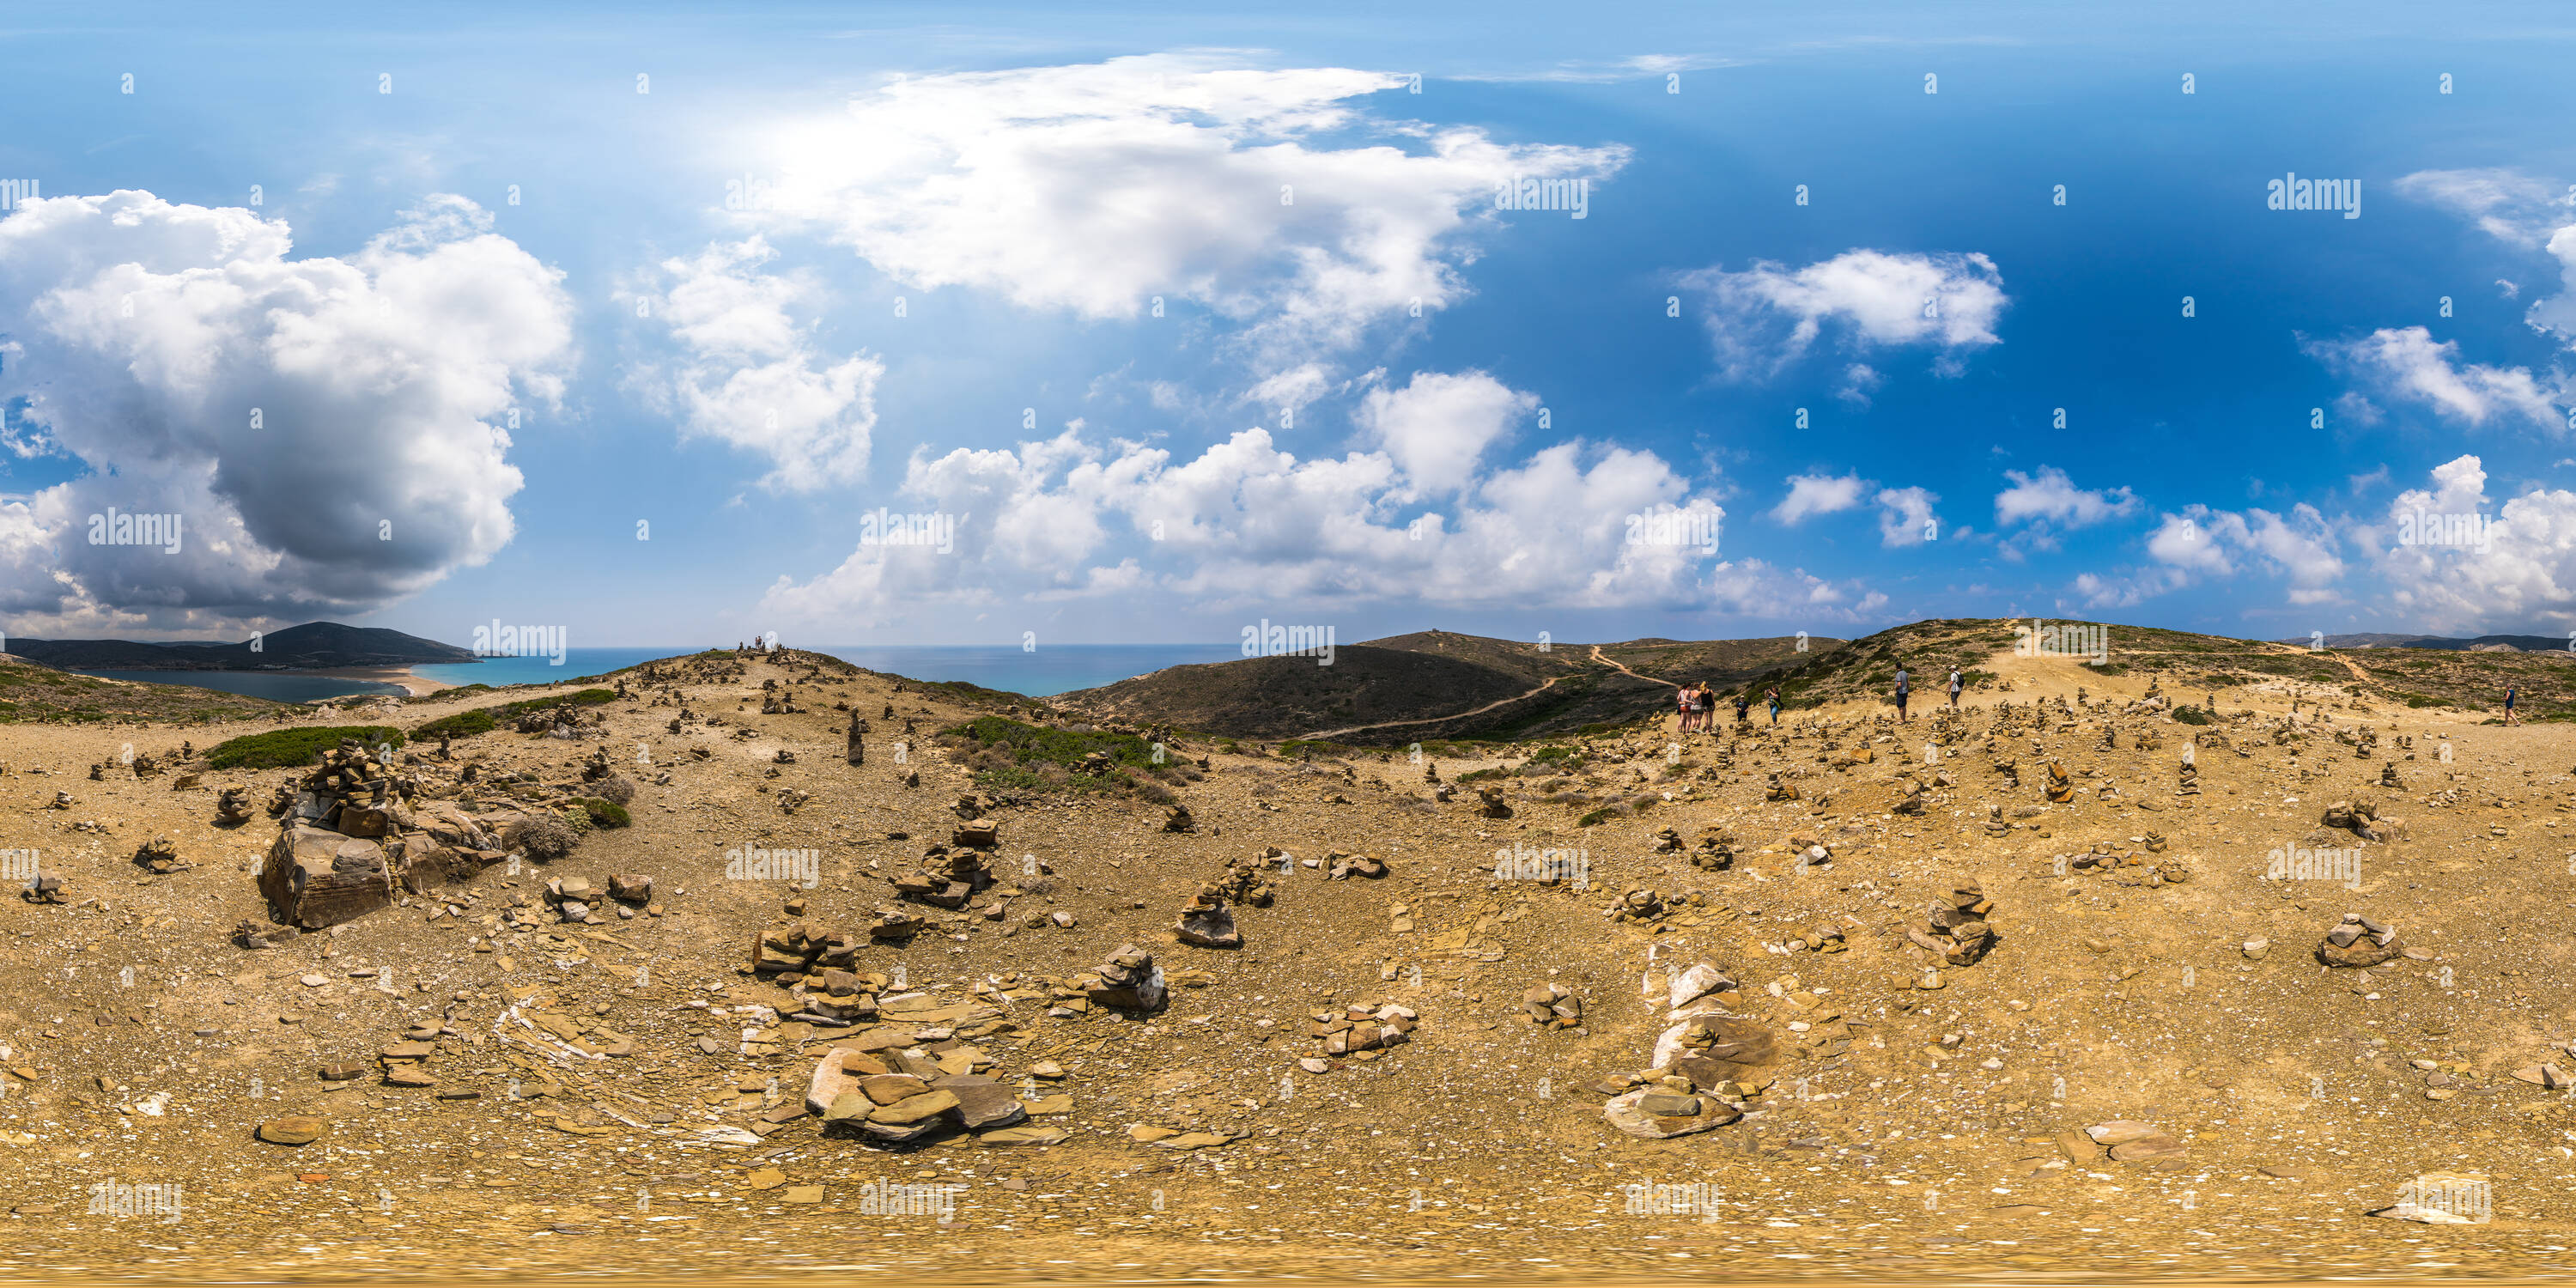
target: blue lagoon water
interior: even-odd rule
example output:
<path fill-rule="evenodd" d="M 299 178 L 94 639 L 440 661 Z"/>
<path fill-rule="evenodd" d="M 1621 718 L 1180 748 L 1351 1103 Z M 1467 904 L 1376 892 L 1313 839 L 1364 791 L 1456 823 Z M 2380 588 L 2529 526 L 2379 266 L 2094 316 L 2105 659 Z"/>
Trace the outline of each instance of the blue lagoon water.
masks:
<path fill-rule="evenodd" d="M 406 690 L 397 684 L 321 676 L 292 672 L 231 671 L 112 670 L 82 670 L 79 674 L 124 681 L 196 687 L 289 703 L 297 703 L 364 694 L 402 694 Z"/>

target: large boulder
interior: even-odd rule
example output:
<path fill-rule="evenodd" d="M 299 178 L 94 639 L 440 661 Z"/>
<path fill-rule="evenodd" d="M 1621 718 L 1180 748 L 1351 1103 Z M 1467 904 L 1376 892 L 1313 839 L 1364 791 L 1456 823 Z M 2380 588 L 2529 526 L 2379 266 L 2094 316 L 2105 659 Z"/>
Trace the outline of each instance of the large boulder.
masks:
<path fill-rule="evenodd" d="M 310 930 L 341 924 L 392 904 L 394 893 L 394 865 L 383 844 L 297 823 L 283 830 L 268 855 L 258 883 L 277 921 Z"/>

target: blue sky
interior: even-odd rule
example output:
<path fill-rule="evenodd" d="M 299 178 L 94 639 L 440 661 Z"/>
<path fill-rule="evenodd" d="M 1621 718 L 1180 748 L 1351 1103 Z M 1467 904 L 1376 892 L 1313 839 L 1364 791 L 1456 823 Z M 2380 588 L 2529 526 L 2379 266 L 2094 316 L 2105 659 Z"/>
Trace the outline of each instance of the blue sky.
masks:
<path fill-rule="evenodd" d="M 2576 358 L 2573 19 L 2547 7 L 1939 5 L 1521 8 L 1312 6 L 1274 15 L 1186 7 L 767 6 L 715 17 L 650 6 L 447 6 L 429 14 L 34 4 L 0 28 L 13 86 L 0 173 L 40 192 L 0 221 L 0 627 L 34 635 L 225 635 L 324 616 L 458 640 L 484 620 L 565 624 L 576 644 L 677 644 L 761 633 L 821 644 L 1227 640 L 1255 620 L 1333 623 L 1344 640 L 1428 627 L 1561 639 L 1863 632 L 1913 617 L 2060 614 L 2287 638 L 2316 630 L 2576 630 Z M 2266 183 L 2290 174 L 2357 184 L 2359 214 L 2266 208 Z M 182 517 L 182 549 L 89 540 L 108 510 Z M 1583 212 L 1497 209 L 1495 185 L 1522 177 L 1582 183 Z M 2412 514 L 2475 516 L 2424 543 Z"/>

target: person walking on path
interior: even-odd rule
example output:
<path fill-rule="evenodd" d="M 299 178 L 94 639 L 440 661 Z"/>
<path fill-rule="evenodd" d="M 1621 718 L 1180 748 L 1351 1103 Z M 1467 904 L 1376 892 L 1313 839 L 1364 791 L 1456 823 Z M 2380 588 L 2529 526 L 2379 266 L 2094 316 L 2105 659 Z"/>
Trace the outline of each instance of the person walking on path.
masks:
<path fill-rule="evenodd" d="M 2509 685 L 2504 700 L 2505 723 L 2509 726 L 2518 724 L 2518 717 L 2516 713 L 2517 687 Z"/>
<path fill-rule="evenodd" d="M 1907 671 L 1900 665 L 1895 675 L 1894 699 L 1901 723 L 1908 722 L 1907 705 L 1909 693 L 1909 677 Z"/>
<path fill-rule="evenodd" d="M 1676 699 L 1679 716 L 1678 731 L 1685 734 L 1691 731 L 1693 711 L 1693 690 L 1686 686 L 1676 686 Z"/>
<path fill-rule="evenodd" d="M 1954 667 L 1950 672 L 1948 679 L 1949 704 L 1954 711 L 1958 706 L 1962 685 L 1961 677 L 1958 670 Z"/>
<path fill-rule="evenodd" d="M 1776 728 L 1781 708 L 1781 699 L 1778 687 L 1775 685 L 1766 690 L 1765 695 L 1768 706 L 1770 725 Z"/>

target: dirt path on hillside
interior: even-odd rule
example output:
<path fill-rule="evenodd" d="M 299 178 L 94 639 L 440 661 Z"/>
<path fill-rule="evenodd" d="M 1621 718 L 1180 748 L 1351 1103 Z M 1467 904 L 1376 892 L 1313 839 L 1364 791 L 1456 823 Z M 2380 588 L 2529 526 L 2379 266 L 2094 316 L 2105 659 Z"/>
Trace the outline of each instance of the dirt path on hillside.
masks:
<path fill-rule="evenodd" d="M 1565 677 L 1552 678 L 1530 690 L 1465 711 L 1438 716 L 1382 722 L 1296 735 L 1300 739 L 1324 739 L 1384 728 L 1438 723 L 1476 715 L 1532 697 L 1552 687 Z M 1594 645 L 1590 648 L 1593 660 L 1603 663 L 1632 678 L 1678 688 L 1674 682 L 1642 675 L 1602 653 L 1600 646 Z"/>
<path fill-rule="evenodd" d="M 1593 659 L 1604 663 L 1631 677 L 1675 688 L 1681 687 L 1676 683 L 1655 677 L 1644 676 L 1632 670 L 1625 665 L 1606 656 L 1597 644 L 1590 649 Z"/>
<path fill-rule="evenodd" d="M 1565 677 L 1552 677 L 1533 689 L 1468 710 L 1439 716 L 1373 723 L 1299 735 L 1294 737 L 1306 740 L 1326 739 L 1353 733 L 1392 727 L 1438 723 L 1479 714 L 1532 697 L 1552 687 Z"/>
<path fill-rule="evenodd" d="M 2381 683 L 2350 659 L 2335 651 L 2327 650 L 2324 654 L 2344 667 L 2357 682 L 2375 684 Z M 2319 651 L 2293 644 L 2283 644 L 2271 641 L 2248 641 L 2264 645 L 2278 654 L 2291 654 L 2307 656 L 2316 656 Z M 2123 656 L 2172 656 L 2182 654 L 2181 650 L 2150 650 L 2122 649 Z"/>

